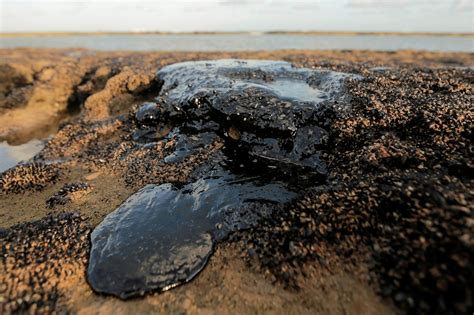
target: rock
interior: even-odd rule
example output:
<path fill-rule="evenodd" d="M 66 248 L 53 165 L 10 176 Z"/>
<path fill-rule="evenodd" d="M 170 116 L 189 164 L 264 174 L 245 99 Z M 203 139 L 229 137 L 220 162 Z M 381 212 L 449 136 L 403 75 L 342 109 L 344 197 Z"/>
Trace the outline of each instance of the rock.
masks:
<path fill-rule="evenodd" d="M 41 190 L 49 184 L 54 183 L 58 178 L 60 173 L 56 165 L 37 162 L 20 164 L 0 174 L 0 192 L 2 191 L 6 193 L 21 193 L 27 190 Z"/>
<path fill-rule="evenodd" d="M 333 111 L 336 104 L 348 107 L 348 97 L 344 92 L 344 80 L 358 76 L 330 71 L 295 68 L 287 62 L 247 60 L 221 60 L 219 61 L 185 62 L 165 67 L 158 72 L 157 76 L 162 85 L 156 104 L 144 103 L 134 115 L 139 124 L 148 126 L 174 122 L 175 126 L 180 126 L 193 132 L 214 131 L 227 140 L 227 153 L 246 164 L 246 160 L 257 160 L 260 167 L 278 168 L 291 175 L 297 169 L 302 169 L 306 175 L 325 175 L 327 171 L 324 163 L 319 156 L 327 138 L 328 112 Z"/>
<path fill-rule="evenodd" d="M 56 73 L 55 69 L 47 68 L 43 70 L 38 74 L 38 80 L 44 82 L 50 81 L 55 75 Z"/>
<path fill-rule="evenodd" d="M 92 191 L 92 186 L 86 183 L 69 183 L 71 184 L 66 184 L 57 192 L 49 198 L 47 199 L 46 204 L 49 208 L 53 208 L 59 205 L 64 205 L 68 203 L 79 199 L 88 194 Z"/>
<path fill-rule="evenodd" d="M 160 117 L 160 112 L 159 105 L 155 103 L 151 102 L 150 102 L 143 104 L 138 110 L 135 115 L 137 124 L 140 126 L 155 126 L 158 124 Z"/>

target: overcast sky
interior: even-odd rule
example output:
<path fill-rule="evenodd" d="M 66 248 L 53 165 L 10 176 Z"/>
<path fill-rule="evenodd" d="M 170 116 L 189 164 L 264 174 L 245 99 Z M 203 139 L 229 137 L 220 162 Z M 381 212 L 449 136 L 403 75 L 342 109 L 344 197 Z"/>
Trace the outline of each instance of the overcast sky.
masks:
<path fill-rule="evenodd" d="M 111 0 L 0 0 L 1 32 L 32 31 L 127 31 L 131 30 L 166 31 L 256 31 L 289 30 L 349 31 L 417 31 L 440 32 L 474 32 L 474 0 L 292 0 L 262 0 L 258 1 L 244 0 Z"/>

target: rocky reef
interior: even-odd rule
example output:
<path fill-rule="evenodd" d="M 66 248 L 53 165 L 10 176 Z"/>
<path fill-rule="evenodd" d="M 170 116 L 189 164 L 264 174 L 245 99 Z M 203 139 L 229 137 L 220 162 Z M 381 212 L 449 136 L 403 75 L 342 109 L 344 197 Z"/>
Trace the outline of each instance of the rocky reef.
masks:
<path fill-rule="evenodd" d="M 333 51 L 282 51 L 243 53 L 139 53 L 28 49 L 0 50 L 4 82 L 0 89 L 0 137 L 16 145 L 31 136 L 41 138 L 53 132 L 38 155 L 0 174 L 0 313 L 184 313 L 218 312 L 227 313 L 276 313 L 351 314 L 363 309 L 364 314 L 472 314 L 474 282 L 472 124 L 472 53 Z M 262 63 L 263 72 L 250 63 L 193 61 L 227 58 L 286 60 Z M 106 246 L 107 239 L 128 255 L 126 263 L 116 259 L 114 248 Z M 50 118 L 69 109 L 80 114 L 63 117 L 59 126 Z M 280 120 L 253 103 L 271 107 L 284 117 Z M 55 124 L 53 130 L 37 133 L 44 125 Z M 324 82 L 333 82 L 336 93 L 330 93 Z M 97 271 L 87 276 L 93 261 Z M 139 273 L 142 261 L 149 270 Z M 160 292 L 185 282 L 170 292 Z M 142 299 L 126 299 L 148 293 Z M 100 253 L 111 254 L 109 261 Z M 111 298 L 108 293 L 128 300 Z"/>

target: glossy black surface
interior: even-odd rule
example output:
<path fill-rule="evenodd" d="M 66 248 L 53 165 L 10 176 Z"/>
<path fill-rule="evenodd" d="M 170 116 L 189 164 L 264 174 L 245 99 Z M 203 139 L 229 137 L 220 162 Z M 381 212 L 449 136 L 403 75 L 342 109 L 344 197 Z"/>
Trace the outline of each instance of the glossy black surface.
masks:
<path fill-rule="evenodd" d="M 88 279 L 94 290 L 126 298 L 139 295 L 152 290 L 165 290 L 190 280 L 203 268 L 212 252 L 214 242 L 225 238 L 230 232 L 254 225 L 272 209 L 268 205 L 291 201 L 303 187 L 314 186 L 324 182 L 327 168 L 320 156 L 327 145 L 327 131 L 330 116 L 336 111 L 348 106 L 349 99 L 344 92 L 343 84 L 345 79 L 357 76 L 322 70 L 298 69 L 285 62 L 223 60 L 219 61 L 180 63 L 163 68 L 157 74 L 161 89 L 155 101 L 144 104 L 131 116 L 136 126 L 133 139 L 138 142 L 155 141 L 159 136 L 176 139 L 175 152 L 163 158 L 165 163 L 177 163 L 213 142 L 217 138 L 224 142 L 224 148 L 191 174 L 188 185 L 177 187 L 170 184 L 145 186 L 114 211 L 92 233 L 92 247 L 88 272 Z"/>
<path fill-rule="evenodd" d="M 228 153 L 230 157 L 234 151 L 236 159 L 242 160 L 246 156 L 251 160 L 256 160 L 270 167 L 288 171 L 299 169 L 307 175 L 325 175 L 326 167 L 319 157 L 321 150 L 327 142 L 327 114 L 338 106 L 342 106 L 349 101 L 343 89 L 344 80 L 348 78 L 357 78 L 357 76 L 333 71 L 296 68 L 287 62 L 246 60 L 220 60 L 218 61 L 187 62 L 168 66 L 158 72 L 158 77 L 163 85 L 156 102 L 162 111 L 163 121 L 171 121 L 191 132 L 215 131 L 227 141 Z"/>
<path fill-rule="evenodd" d="M 210 176 L 198 180 L 179 189 L 169 184 L 159 185 L 148 185 L 133 195 L 116 210 L 107 216 L 104 220 L 93 232 L 91 238 L 93 246 L 91 251 L 88 272 L 88 281 L 96 291 L 116 295 L 122 298 L 140 295 L 149 290 L 166 290 L 191 279 L 204 267 L 213 249 L 213 241 L 226 236 L 231 231 L 246 223 L 244 218 L 226 215 L 227 212 L 238 211 L 248 205 L 256 203 L 277 203 L 290 201 L 296 195 L 277 183 L 261 185 L 254 183 L 252 179 L 240 178 L 222 170 L 217 170 Z"/>

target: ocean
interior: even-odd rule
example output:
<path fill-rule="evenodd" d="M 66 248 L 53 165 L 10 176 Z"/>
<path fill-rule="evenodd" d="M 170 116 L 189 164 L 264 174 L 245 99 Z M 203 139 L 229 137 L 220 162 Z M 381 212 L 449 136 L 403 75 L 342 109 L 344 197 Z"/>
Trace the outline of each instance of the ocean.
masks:
<path fill-rule="evenodd" d="M 462 52 L 474 52 L 474 37 L 465 36 L 399 35 L 313 35 L 271 34 L 224 34 L 208 35 L 170 34 L 164 35 L 146 34 L 108 35 L 79 35 L 57 36 L 19 37 L 1 38 L 0 48 L 32 47 L 43 48 L 86 48 L 96 50 L 160 51 L 253 51 L 291 49 L 326 50 L 375 50 L 380 51 L 413 50 Z"/>

